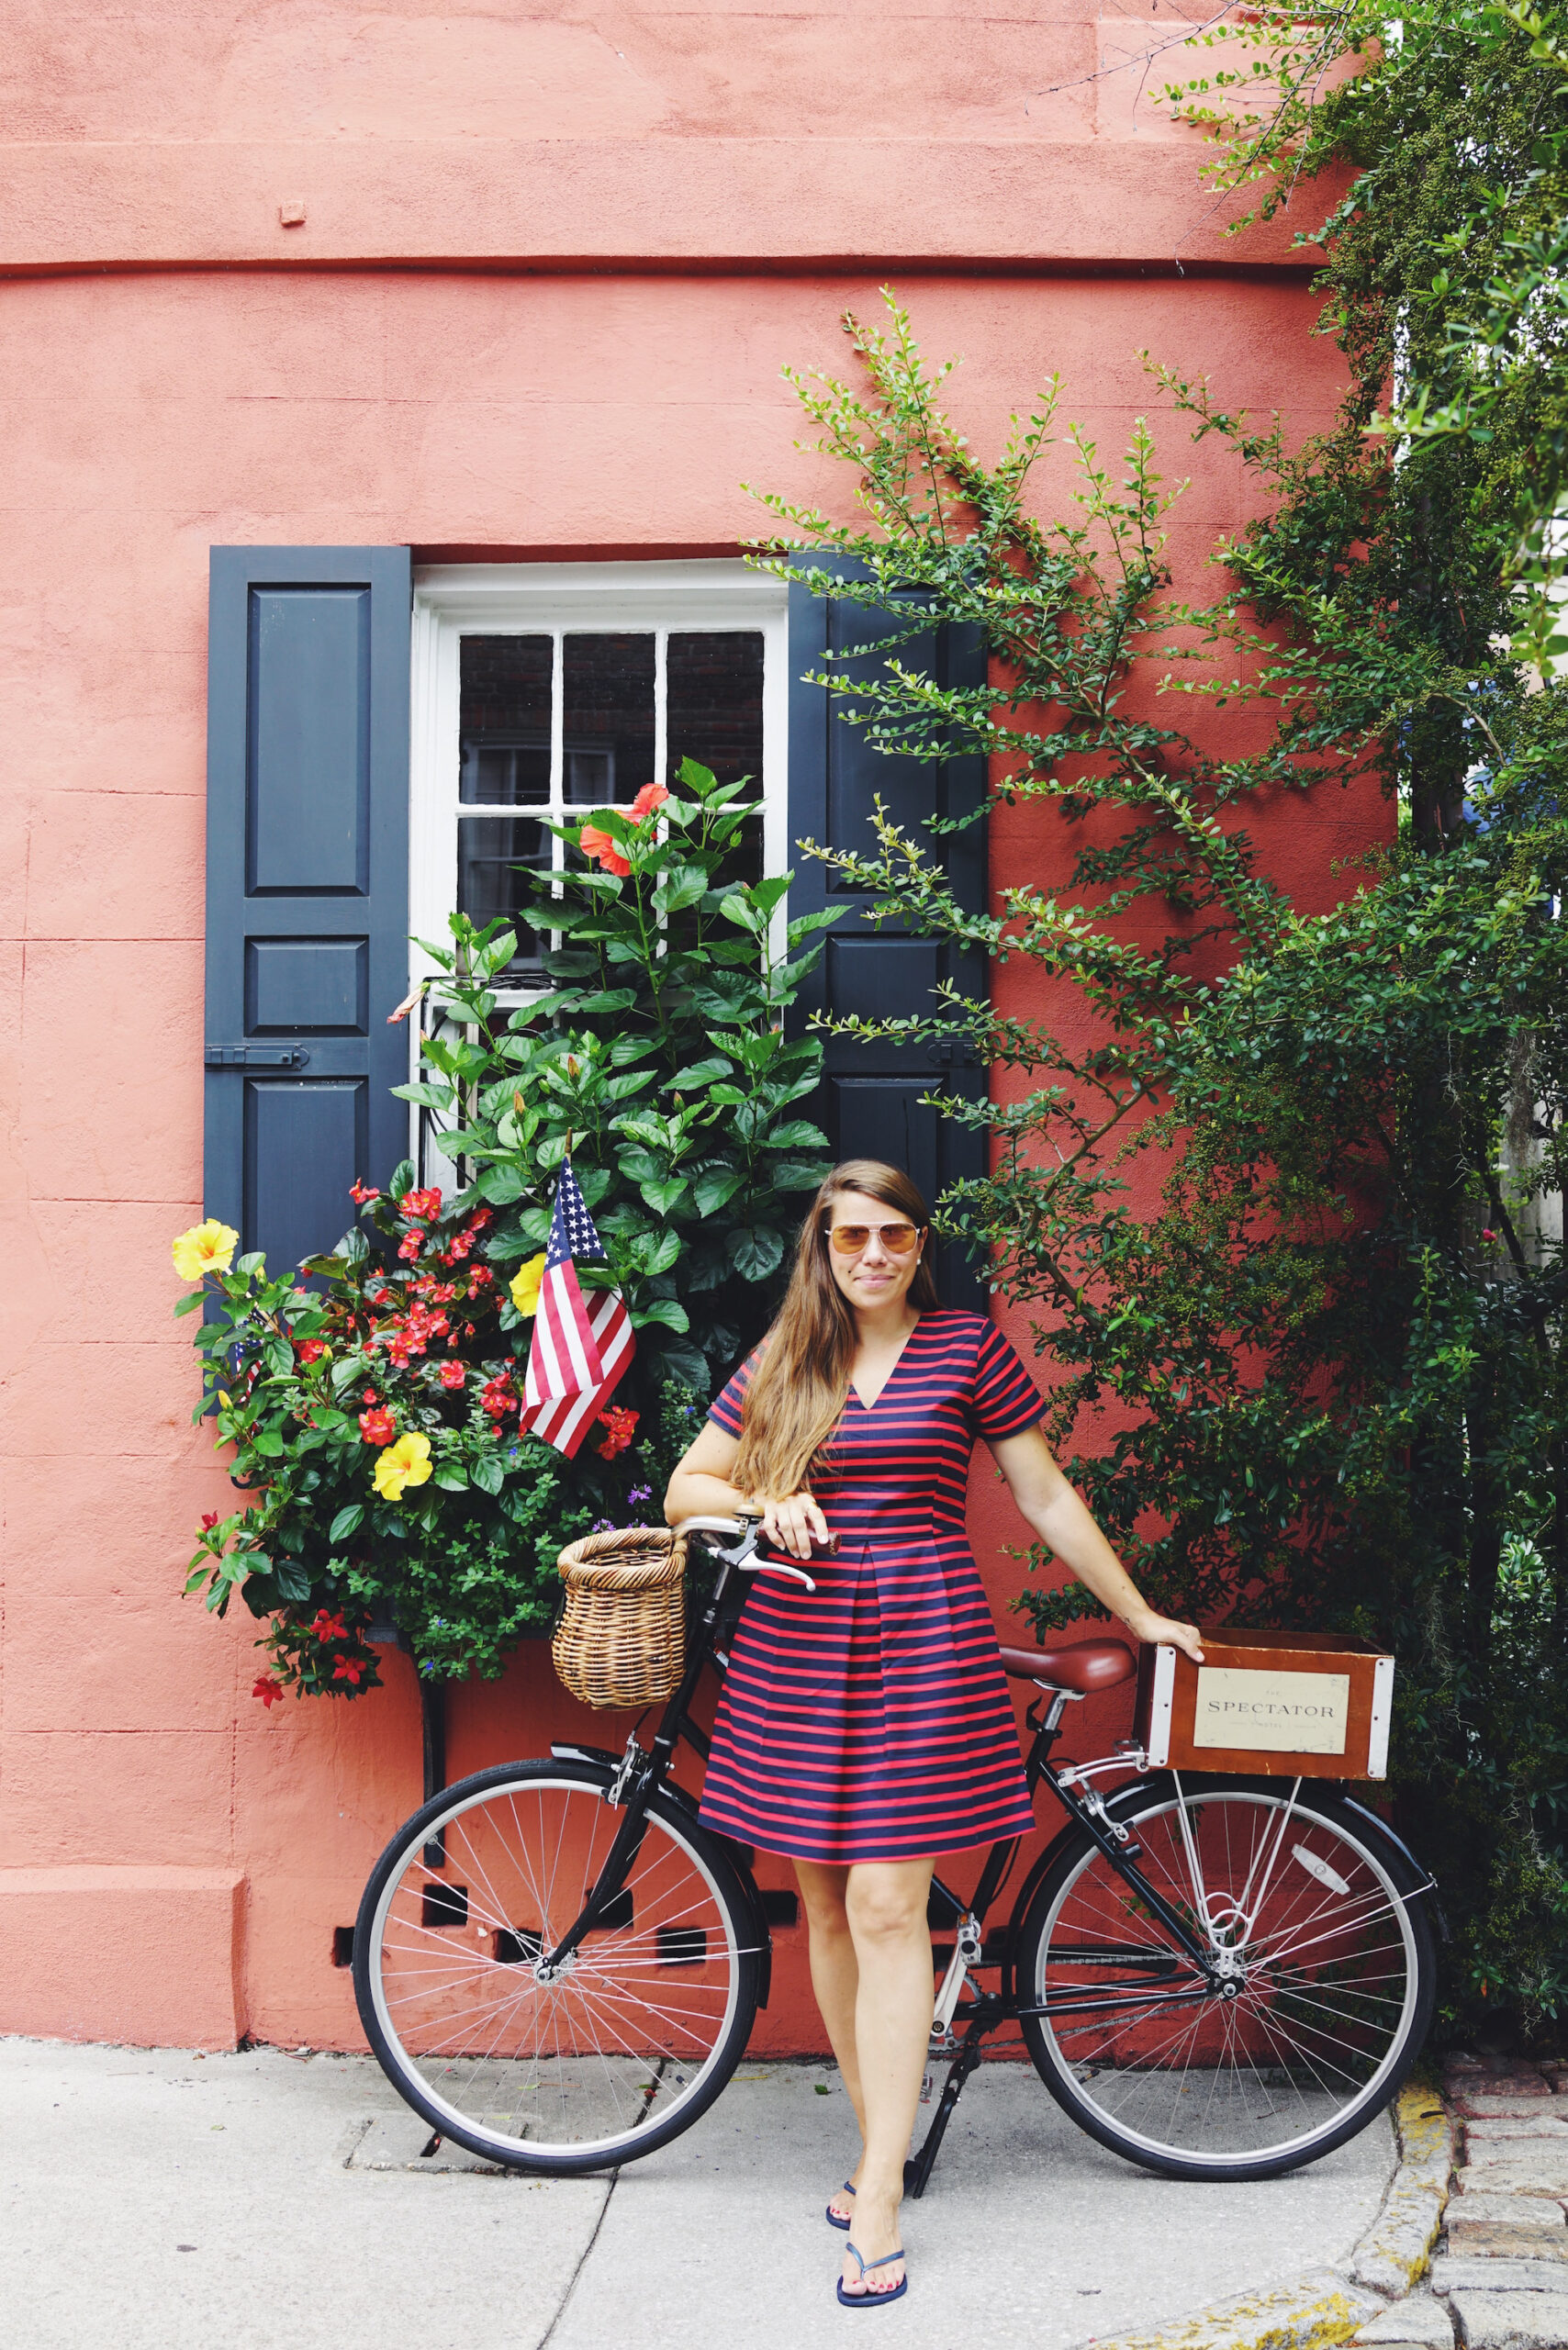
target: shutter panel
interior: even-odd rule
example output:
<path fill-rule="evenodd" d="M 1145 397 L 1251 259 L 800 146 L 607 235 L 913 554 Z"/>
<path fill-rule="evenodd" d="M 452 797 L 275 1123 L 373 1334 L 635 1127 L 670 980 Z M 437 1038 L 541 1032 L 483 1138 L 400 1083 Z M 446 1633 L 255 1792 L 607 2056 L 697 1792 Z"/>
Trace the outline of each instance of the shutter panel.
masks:
<path fill-rule="evenodd" d="M 409 1109 L 388 1089 L 409 1079 L 408 1029 L 386 1021 L 407 990 L 409 696 L 411 565 L 408 548 L 213 548 L 209 643 L 205 1209 L 240 1230 L 242 1250 L 263 1249 L 274 1274 L 334 1244 L 354 1221 L 349 1190 L 356 1176 L 383 1185 L 408 1147 Z"/>
<path fill-rule="evenodd" d="M 837 904 L 848 910 L 825 934 L 824 957 L 801 994 L 799 1015 L 905 1016 L 935 1009 L 931 990 L 946 979 L 974 1001 L 984 1001 L 989 981 L 983 957 L 890 923 L 878 928 L 860 918 L 872 901 L 794 845 L 802 839 L 864 853 L 873 845 L 868 824 L 879 792 L 896 821 L 943 856 L 955 894 L 965 908 L 984 910 L 987 882 L 984 820 L 935 842 L 920 829 L 924 818 L 955 816 L 983 804 L 987 779 L 980 756 L 934 762 L 881 754 L 838 715 L 835 698 L 804 679 L 844 648 L 886 634 L 887 617 L 846 597 L 818 598 L 792 582 L 790 612 L 789 833 L 795 878 L 789 896 L 791 917 Z M 950 1048 L 900 1047 L 827 1039 L 820 1116 L 836 1158 L 868 1156 L 901 1165 L 933 1202 L 947 1183 L 985 1171 L 985 1139 L 921 1102 L 920 1095 L 938 1090 L 985 1099 L 984 1069 L 953 1063 Z M 985 683 L 987 659 L 978 630 L 946 625 L 905 644 L 899 658 L 913 668 L 924 665 L 944 688 Z M 935 1272 L 944 1304 L 984 1311 L 989 1301 L 963 1250 L 946 1246 L 936 1251 Z M 874 663 L 848 666 L 848 675 L 870 676 Z"/>

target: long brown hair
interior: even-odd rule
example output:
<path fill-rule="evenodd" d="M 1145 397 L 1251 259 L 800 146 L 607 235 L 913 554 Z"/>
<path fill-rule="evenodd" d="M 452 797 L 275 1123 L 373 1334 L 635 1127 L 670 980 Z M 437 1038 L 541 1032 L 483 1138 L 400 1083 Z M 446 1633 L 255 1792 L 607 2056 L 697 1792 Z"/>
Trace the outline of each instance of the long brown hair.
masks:
<path fill-rule="evenodd" d="M 846 1192 L 865 1194 L 886 1204 L 924 1231 L 930 1218 L 920 1191 L 902 1171 L 878 1160 L 850 1159 L 837 1164 L 819 1189 L 801 1227 L 791 1277 L 783 1304 L 766 1338 L 745 1401 L 743 1432 L 732 1478 L 745 1494 L 780 1499 L 799 1491 L 821 1463 L 846 1399 L 858 1334 L 854 1310 L 834 1279 L 823 1225 L 834 1200 Z M 930 1266 L 923 1255 L 907 1296 L 917 1312 L 935 1309 L 938 1302 Z"/>

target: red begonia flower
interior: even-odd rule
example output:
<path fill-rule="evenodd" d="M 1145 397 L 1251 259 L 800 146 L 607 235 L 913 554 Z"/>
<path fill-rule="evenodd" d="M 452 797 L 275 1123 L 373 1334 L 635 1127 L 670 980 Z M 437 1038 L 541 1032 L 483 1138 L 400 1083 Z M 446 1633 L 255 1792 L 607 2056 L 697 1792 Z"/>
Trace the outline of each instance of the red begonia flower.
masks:
<path fill-rule="evenodd" d="M 440 1366 L 438 1374 L 441 1384 L 448 1390 L 461 1389 L 465 1383 L 465 1367 L 459 1361 L 450 1361 Z"/>
<path fill-rule="evenodd" d="M 351 1197 L 360 1205 L 375 1202 L 381 1195 L 378 1189 L 367 1186 L 358 1180 L 351 1187 Z"/>
<path fill-rule="evenodd" d="M 389 1407 L 383 1406 L 361 1413 L 359 1419 L 364 1442 L 375 1446 L 386 1446 L 393 1442 L 397 1435 L 394 1416 Z"/>
<path fill-rule="evenodd" d="M 638 1412 L 624 1406 L 615 1406 L 600 1415 L 598 1423 L 607 1430 L 605 1438 L 595 1449 L 600 1456 L 608 1460 L 628 1449 L 633 1440 L 639 1418 Z"/>

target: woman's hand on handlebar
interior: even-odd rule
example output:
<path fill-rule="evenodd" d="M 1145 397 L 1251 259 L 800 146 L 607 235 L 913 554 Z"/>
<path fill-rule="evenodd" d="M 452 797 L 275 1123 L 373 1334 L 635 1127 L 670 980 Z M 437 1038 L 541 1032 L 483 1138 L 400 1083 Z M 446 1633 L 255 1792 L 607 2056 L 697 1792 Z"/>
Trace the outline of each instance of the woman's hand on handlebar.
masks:
<path fill-rule="evenodd" d="M 783 1499 L 758 1498 L 745 1505 L 747 1510 L 761 1513 L 763 1535 L 771 1545 L 804 1561 L 812 1558 L 812 1541 L 826 1542 L 830 1538 L 825 1517 L 810 1493 L 801 1492 Z"/>

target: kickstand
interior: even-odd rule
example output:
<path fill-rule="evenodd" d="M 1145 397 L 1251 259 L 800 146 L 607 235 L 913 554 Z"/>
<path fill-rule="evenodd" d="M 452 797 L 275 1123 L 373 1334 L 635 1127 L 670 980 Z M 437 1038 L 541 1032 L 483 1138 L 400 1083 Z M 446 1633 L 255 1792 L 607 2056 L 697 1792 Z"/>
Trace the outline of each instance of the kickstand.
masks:
<path fill-rule="evenodd" d="M 904 2191 L 914 2199 L 922 2199 L 950 2120 L 967 2081 L 981 2060 L 981 2026 L 971 2023 L 950 2066 L 938 2106 L 924 2140 L 917 2154 L 904 2165 Z"/>

